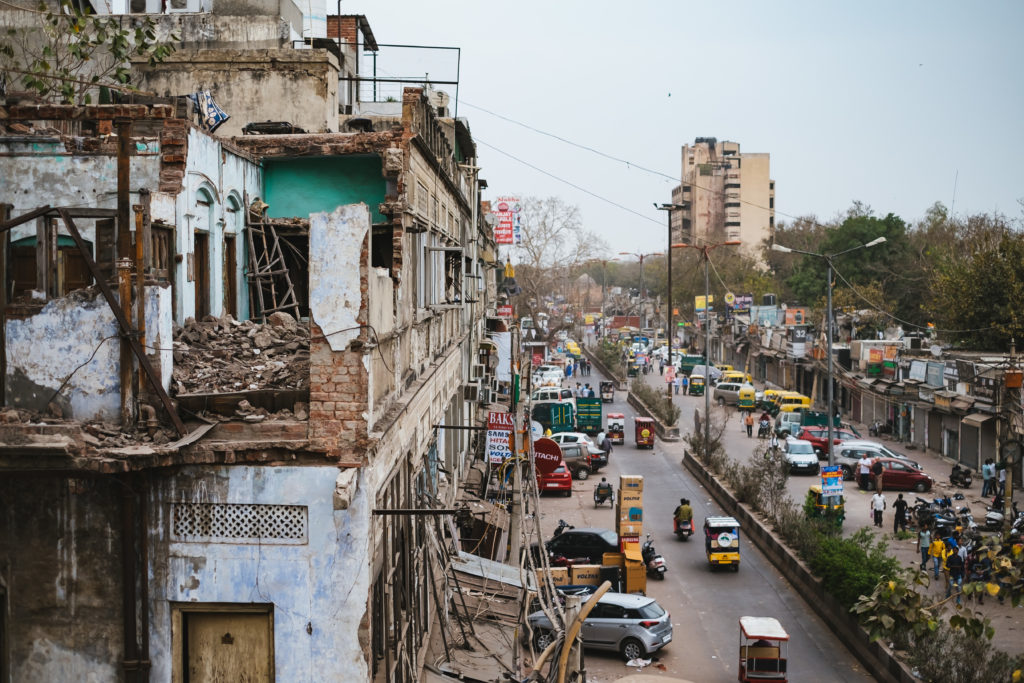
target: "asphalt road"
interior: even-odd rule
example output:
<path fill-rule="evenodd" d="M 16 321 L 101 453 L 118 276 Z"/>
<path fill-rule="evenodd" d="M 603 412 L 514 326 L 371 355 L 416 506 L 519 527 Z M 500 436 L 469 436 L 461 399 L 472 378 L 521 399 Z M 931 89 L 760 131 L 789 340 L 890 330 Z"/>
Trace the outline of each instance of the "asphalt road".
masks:
<path fill-rule="evenodd" d="M 751 544 L 741 539 L 742 562 L 739 572 L 710 572 L 700 537 L 683 543 L 672 534 L 671 515 L 681 496 L 691 499 L 698 528 L 706 516 L 723 513 L 681 465 L 683 444 L 657 441 L 654 450 L 636 450 L 631 432 L 633 411 L 625 402 L 625 392 L 616 392 L 616 401 L 604 410 L 627 414 L 627 444 L 615 447 L 608 468 L 584 482 L 575 481 L 573 497 L 544 496 L 540 504 L 541 526 L 547 539 L 560 518 L 576 526 L 614 527 L 613 510 L 606 505 L 595 510 L 591 492 L 602 475 L 617 487 L 619 474 L 644 475 L 644 528 L 665 558 L 669 570 L 664 581 L 649 579 L 647 592 L 672 614 L 674 641 L 654 655 L 657 659 L 644 672 L 713 683 L 737 680 L 738 618 L 744 615 L 777 617 L 790 635 L 789 664 L 790 681 L 866 681 L 873 680 L 767 560 Z M 589 681 L 605 682 L 633 672 L 617 654 L 587 651 L 585 663 Z M 685 425 L 692 425 L 692 408 L 699 404 L 703 414 L 703 399 L 679 397 Z M 736 439 L 750 446 L 737 421 L 732 420 Z M 579 380 L 595 386 L 602 379 L 596 374 Z"/>

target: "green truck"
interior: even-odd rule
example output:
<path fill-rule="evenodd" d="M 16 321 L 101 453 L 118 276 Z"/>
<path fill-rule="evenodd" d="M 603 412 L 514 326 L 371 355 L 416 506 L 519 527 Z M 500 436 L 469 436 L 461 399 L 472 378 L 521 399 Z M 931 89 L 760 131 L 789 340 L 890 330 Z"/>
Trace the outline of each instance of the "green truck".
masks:
<path fill-rule="evenodd" d="M 673 359 L 677 369 L 677 373 L 689 376 L 693 370 L 695 366 L 703 366 L 705 363 L 703 355 L 695 354 L 680 354 Z"/>
<path fill-rule="evenodd" d="M 595 434 L 601 431 L 603 427 L 602 420 L 602 412 L 603 406 L 601 398 L 596 397 L 592 398 L 576 398 L 577 413 L 576 417 L 577 431 L 591 434 Z"/>
<path fill-rule="evenodd" d="M 531 412 L 531 419 L 539 423 L 546 430 L 550 430 L 552 434 L 570 431 L 574 431 L 575 416 L 572 404 L 567 402 L 540 402 L 533 405 Z"/>

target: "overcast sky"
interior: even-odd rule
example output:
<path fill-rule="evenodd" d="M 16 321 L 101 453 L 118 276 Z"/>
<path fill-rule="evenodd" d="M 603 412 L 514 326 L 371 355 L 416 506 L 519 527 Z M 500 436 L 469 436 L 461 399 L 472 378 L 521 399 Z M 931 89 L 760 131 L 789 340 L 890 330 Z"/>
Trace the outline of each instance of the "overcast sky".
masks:
<path fill-rule="evenodd" d="M 566 1 L 342 0 L 342 14 L 366 14 L 378 42 L 460 47 L 458 116 L 468 118 L 489 187 L 484 199 L 505 195 L 556 195 L 580 207 L 587 227 L 608 241 L 612 251 L 665 248 L 665 218 L 651 203 L 668 201 L 680 174 L 680 146 L 702 136 L 740 142 L 742 152 L 770 152 L 778 221 L 809 214 L 828 220 L 860 199 L 882 215 L 891 211 L 912 222 L 937 200 L 961 214 L 998 211 L 1019 219 L 1024 191 L 1020 166 L 1024 153 L 1024 2 L 872 1 L 842 2 L 650 2 Z M 379 75 L 418 75 L 429 71 L 431 79 L 454 80 L 454 52 L 427 54 L 382 47 L 378 61 Z M 584 151 L 501 119 L 483 109 L 627 161 L 627 165 Z M 638 165 L 672 177 L 639 170 Z"/>

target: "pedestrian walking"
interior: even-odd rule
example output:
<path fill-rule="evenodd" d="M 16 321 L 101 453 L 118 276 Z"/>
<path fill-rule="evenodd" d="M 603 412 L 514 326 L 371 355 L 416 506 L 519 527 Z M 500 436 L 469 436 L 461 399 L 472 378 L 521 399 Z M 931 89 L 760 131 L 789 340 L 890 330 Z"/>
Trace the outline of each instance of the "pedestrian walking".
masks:
<path fill-rule="evenodd" d="M 747 411 L 743 420 L 743 423 L 745 427 L 748 438 L 752 438 L 754 419 L 751 411 Z"/>
<path fill-rule="evenodd" d="M 659 360 L 659 375 L 662 376 L 664 375 L 665 362 L 662 358 L 662 360 Z"/>
<path fill-rule="evenodd" d="M 933 576 L 936 581 L 939 577 L 939 573 L 942 562 L 945 549 L 945 544 L 936 533 L 933 537 L 928 549 L 928 555 L 933 559 Z"/>
<path fill-rule="evenodd" d="M 965 563 L 963 558 L 956 548 L 952 550 L 946 559 L 946 566 L 948 577 L 946 592 L 946 598 L 951 597 L 955 585 L 957 593 L 956 598 L 956 604 L 961 606 L 961 598 L 960 593 L 962 586 L 964 577 Z"/>
<path fill-rule="evenodd" d="M 904 499 L 901 492 L 894 503 L 894 514 L 893 533 L 895 536 L 898 530 L 906 531 L 907 522 L 906 517 L 906 513 L 908 506 L 907 502 Z"/>
<path fill-rule="evenodd" d="M 859 485 L 861 490 L 868 490 L 869 486 L 869 478 L 871 467 L 871 461 L 865 452 L 857 462 L 859 478 Z"/>
<path fill-rule="evenodd" d="M 682 382 L 682 378 L 678 375 L 676 375 L 674 381 L 674 392 L 677 396 L 679 393 Z"/>
<path fill-rule="evenodd" d="M 994 495 L 995 483 L 995 467 L 993 459 L 990 458 L 985 460 L 981 470 L 983 482 L 981 495 L 983 499 L 991 495 Z"/>
<path fill-rule="evenodd" d="M 999 496 L 1005 496 L 1006 474 L 1006 468 L 1005 464 L 1001 463 L 998 469 L 998 492 Z"/>
<path fill-rule="evenodd" d="M 876 491 L 871 500 L 871 510 L 873 514 L 874 526 L 881 528 L 883 525 L 883 512 L 886 508 L 886 500 L 881 491 Z"/>
<path fill-rule="evenodd" d="M 688 376 L 684 375 L 682 377 L 682 387 L 684 395 L 687 393 L 689 383 L 689 379 Z"/>
<path fill-rule="evenodd" d="M 884 474 L 884 467 L 879 459 L 876 458 L 871 468 L 872 473 L 875 475 L 875 490 L 880 492 L 884 490 L 883 482 Z"/>
<path fill-rule="evenodd" d="M 921 557 L 920 570 L 925 571 L 927 567 L 927 563 L 929 555 L 929 549 L 932 539 L 932 533 L 930 527 L 923 525 L 918 529 L 917 540 L 917 547 Z"/>

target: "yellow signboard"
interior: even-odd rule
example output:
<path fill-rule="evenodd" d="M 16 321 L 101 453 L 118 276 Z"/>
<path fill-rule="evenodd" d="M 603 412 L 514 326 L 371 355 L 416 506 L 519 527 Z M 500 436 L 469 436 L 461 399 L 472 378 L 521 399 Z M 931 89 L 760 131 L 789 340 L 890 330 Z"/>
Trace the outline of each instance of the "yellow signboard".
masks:
<path fill-rule="evenodd" d="M 695 311 L 701 311 L 705 310 L 705 296 L 695 296 Z M 708 297 L 708 302 L 713 305 L 714 303 L 714 296 L 712 295 Z"/>

